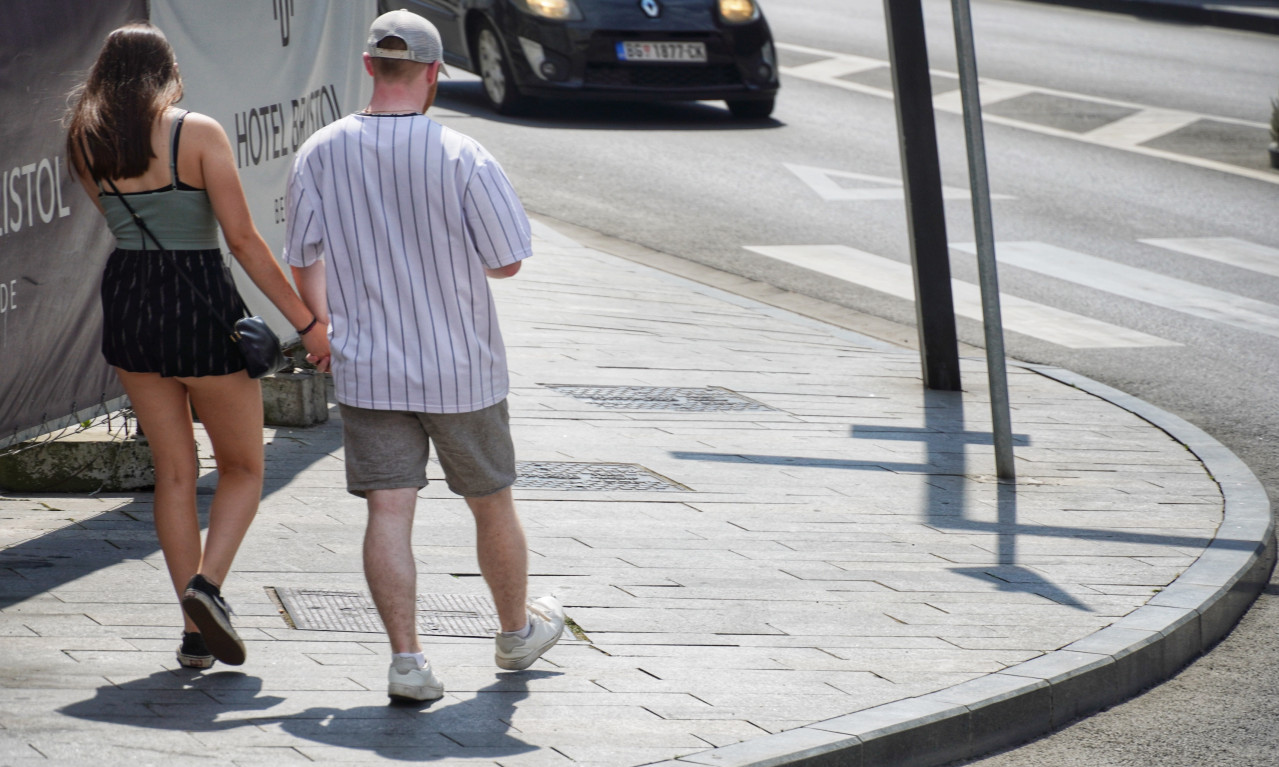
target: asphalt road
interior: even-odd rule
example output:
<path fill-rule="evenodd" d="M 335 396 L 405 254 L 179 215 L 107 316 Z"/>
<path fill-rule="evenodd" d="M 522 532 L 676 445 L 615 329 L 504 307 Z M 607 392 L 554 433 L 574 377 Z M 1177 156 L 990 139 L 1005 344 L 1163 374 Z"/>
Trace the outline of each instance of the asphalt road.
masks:
<path fill-rule="evenodd" d="M 1066 367 L 1126 391 L 1195 423 L 1239 455 L 1279 501 L 1279 308 L 1272 304 L 1279 293 L 1279 173 L 1265 169 L 1266 122 L 1279 85 L 1279 48 L 1275 37 L 1004 0 L 981 0 L 972 6 L 984 96 L 1006 91 L 984 108 L 996 231 L 1004 263 L 1000 268 L 1010 357 Z M 438 119 L 478 138 L 500 158 L 531 211 L 902 324 L 914 324 L 914 307 L 892 293 L 910 253 L 903 206 L 895 187 L 900 167 L 881 4 L 826 0 L 767 0 L 765 6 L 782 57 L 783 90 L 772 122 L 735 123 L 720 104 L 619 105 L 546 104 L 521 119 L 496 118 L 484 106 L 478 82 L 461 72 L 441 88 Z M 1274 765 L 1279 748 L 1279 715 L 1276 711 L 1279 587 L 1274 582 L 1233 635 L 1177 678 L 1141 697 L 1028 746 L 977 762 L 981 765 Z M 953 92 L 954 53 L 949 1 L 925 1 L 935 95 Z M 961 118 L 939 107 L 937 120 L 945 185 L 961 190 L 968 185 Z M 951 243 L 972 240 L 969 203 L 958 196 L 945 204 Z M 976 284 L 975 259 L 958 249 L 951 258 L 954 278 Z M 960 318 L 960 339 L 981 346 L 980 322 Z M 1062 328 L 1079 329 L 1084 336 L 1063 344 Z M 1024 316 L 1009 318 L 1012 301 L 1025 301 Z"/>

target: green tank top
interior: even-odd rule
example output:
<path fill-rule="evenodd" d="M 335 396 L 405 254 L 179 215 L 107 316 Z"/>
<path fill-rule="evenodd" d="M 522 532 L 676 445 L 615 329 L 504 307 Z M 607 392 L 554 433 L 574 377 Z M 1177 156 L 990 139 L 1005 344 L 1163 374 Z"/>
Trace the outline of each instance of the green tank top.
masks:
<path fill-rule="evenodd" d="M 206 189 L 179 188 L 177 157 L 181 126 L 187 112 L 174 119 L 170 137 L 171 171 L 171 183 L 169 187 L 151 191 L 125 194 L 133 208 L 166 250 L 206 250 L 219 248 L 218 226 Z M 142 230 L 136 225 L 122 201 L 115 194 L 102 191 L 99 183 L 101 200 L 108 225 L 117 240 L 117 247 L 126 250 L 148 250 L 156 247 L 149 237 L 144 241 Z"/>

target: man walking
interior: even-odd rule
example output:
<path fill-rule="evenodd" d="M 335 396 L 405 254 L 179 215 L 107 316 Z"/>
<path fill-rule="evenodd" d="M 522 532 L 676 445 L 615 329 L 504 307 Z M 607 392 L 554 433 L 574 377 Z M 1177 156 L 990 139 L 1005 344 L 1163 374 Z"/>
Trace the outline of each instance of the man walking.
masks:
<path fill-rule="evenodd" d="M 563 610 L 553 596 L 527 602 L 527 546 L 510 490 L 516 475 L 507 411 L 508 373 L 488 278 L 512 277 L 531 253 L 530 226 L 521 204 L 498 162 L 475 141 L 426 117 L 442 66 L 442 46 L 435 26 L 413 12 L 396 11 L 377 17 L 371 28 L 363 64 L 375 83 L 369 107 L 318 130 L 297 152 L 288 190 L 286 256 L 302 296 L 316 316 L 330 321 L 333 375 L 342 418 L 348 490 L 367 499 L 369 517 L 362 549 L 365 575 L 392 649 L 388 693 L 393 700 L 424 701 L 441 698 L 444 689 L 422 652 L 416 627 L 416 566 L 410 544 L 417 493 L 427 482 L 424 468 L 433 442 L 450 490 L 466 499 L 476 521 L 478 562 L 497 608 L 502 631 L 496 637 L 496 664 L 503 669 L 525 669 L 559 640 L 564 624 Z M 328 358 L 315 361 L 323 370 L 331 364 Z"/>

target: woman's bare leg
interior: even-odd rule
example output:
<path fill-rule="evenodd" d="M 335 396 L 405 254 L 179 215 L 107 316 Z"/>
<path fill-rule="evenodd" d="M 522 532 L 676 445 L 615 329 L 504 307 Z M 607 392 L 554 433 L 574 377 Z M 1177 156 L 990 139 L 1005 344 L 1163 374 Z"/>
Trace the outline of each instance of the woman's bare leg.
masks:
<path fill-rule="evenodd" d="M 229 375 L 180 379 L 189 391 L 191 401 L 213 446 L 218 474 L 218 482 L 210 510 L 208 531 L 198 571 L 219 587 L 226 578 L 239 547 L 258 510 L 262 491 L 264 468 L 262 397 L 259 382 L 240 372 Z"/>
<path fill-rule="evenodd" d="M 199 570 L 202 552 L 195 491 L 198 467 L 187 388 L 175 378 L 166 378 L 154 373 L 133 373 L 116 369 L 133 405 L 134 411 L 152 451 L 156 480 L 153 508 L 154 524 L 172 582 L 179 598 L 191 577 Z M 194 631 L 197 627 L 182 613 L 186 631 Z"/>

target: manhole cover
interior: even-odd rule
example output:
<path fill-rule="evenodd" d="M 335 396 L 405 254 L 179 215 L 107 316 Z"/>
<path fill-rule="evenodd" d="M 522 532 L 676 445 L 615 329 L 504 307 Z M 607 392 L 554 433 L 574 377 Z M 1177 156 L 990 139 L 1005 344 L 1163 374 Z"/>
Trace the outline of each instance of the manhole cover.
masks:
<path fill-rule="evenodd" d="M 568 462 L 519 462 L 517 470 L 518 476 L 515 486 L 521 488 L 602 491 L 688 491 L 689 488 L 636 464 Z"/>
<path fill-rule="evenodd" d="M 268 588 L 275 593 L 293 626 L 298 629 L 328 631 L 383 633 L 384 628 L 369 594 L 364 592 L 293 588 Z M 430 635 L 489 638 L 500 629 L 495 607 L 489 597 L 472 595 L 444 595 L 422 594 L 417 597 L 416 617 L 419 634 Z"/>
<path fill-rule="evenodd" d="M 545 384 L 549 388 L 608 409 L 696 411 L 770 411 L 775 409 L 730 390 L 719 387 L 695 388 L 691 387 L 609 386 L 582 386 Z"/>

